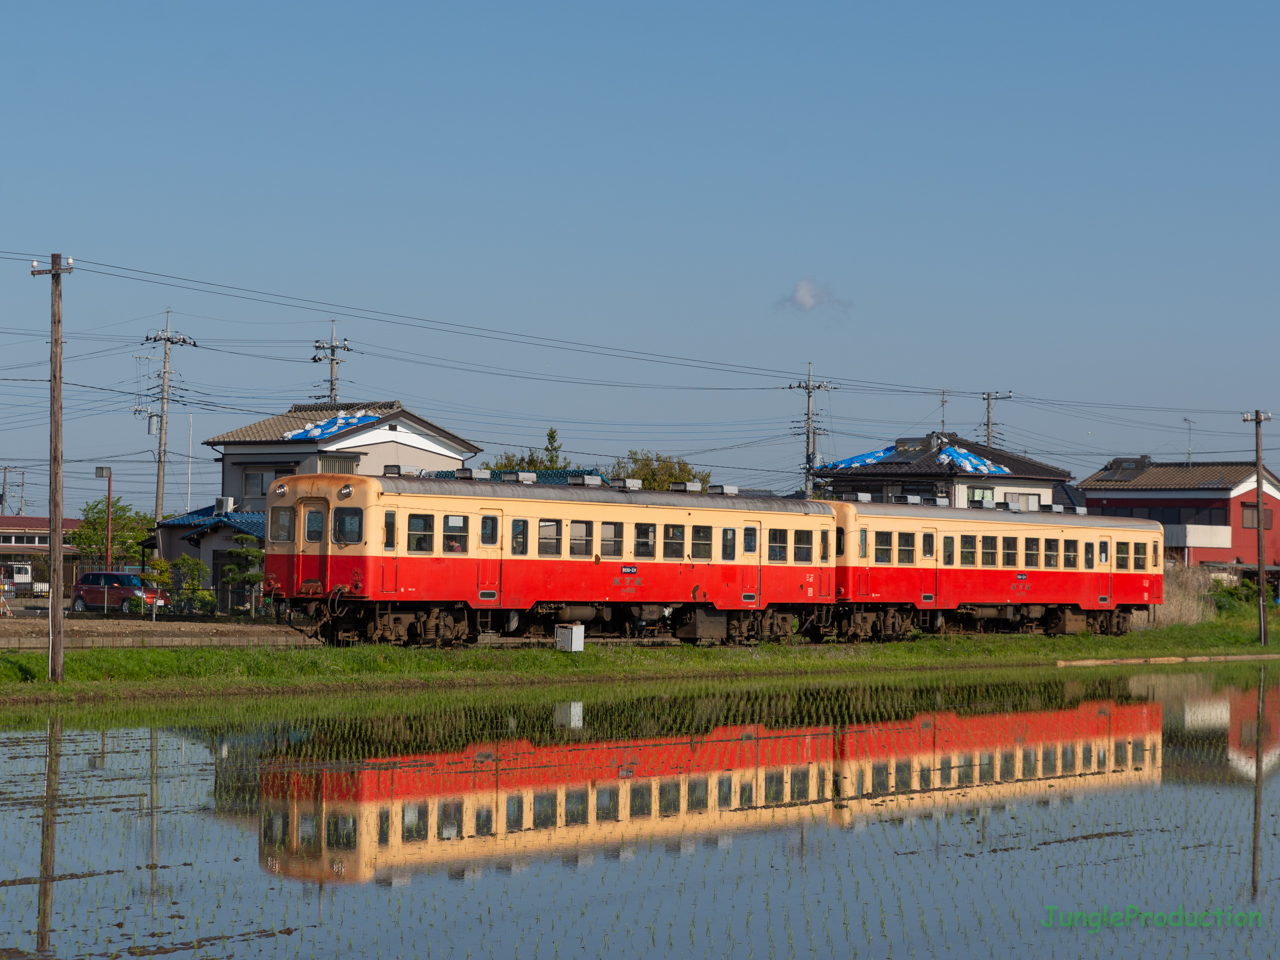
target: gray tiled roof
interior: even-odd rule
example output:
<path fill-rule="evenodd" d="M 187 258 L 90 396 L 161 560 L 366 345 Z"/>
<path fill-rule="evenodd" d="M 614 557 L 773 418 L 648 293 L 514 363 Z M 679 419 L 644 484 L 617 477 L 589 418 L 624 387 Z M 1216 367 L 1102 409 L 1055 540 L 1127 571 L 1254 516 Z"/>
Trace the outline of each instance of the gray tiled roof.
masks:
<path fill-rule="evenodd" d="M 295 404 L 286 412 L 236 429 L 204 441 L 204 445 L 219 446 L 231 443 L 271 443 L 304 441 L 304 437 L 294 441 L 284 441 L 283 437 L 288 432 L 300 430 L 308 424 L 328 420 L 341 413 L 349 415 L 361 411 L 381 417 L 400 414 L 435 435 L 445 439 L 471 453 L 480 452 L 481 448 L 443 428 L 405 409 L 398 400 L 385 401 L 358 401 L 339 403 L 319 403 Z"/>

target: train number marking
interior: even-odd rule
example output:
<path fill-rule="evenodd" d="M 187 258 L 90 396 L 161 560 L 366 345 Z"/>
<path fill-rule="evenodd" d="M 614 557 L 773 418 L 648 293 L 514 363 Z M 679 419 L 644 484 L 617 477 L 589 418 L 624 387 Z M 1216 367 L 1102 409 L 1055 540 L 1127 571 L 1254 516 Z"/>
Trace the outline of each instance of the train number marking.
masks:
<path fill-rule="evenodd" d="M 622 574 L 636 574 L 638 570 L 637 566 L 633 565 L 622 565 L 621 570 Z M 615 579 L 615 583 L 617 582 Z"/>

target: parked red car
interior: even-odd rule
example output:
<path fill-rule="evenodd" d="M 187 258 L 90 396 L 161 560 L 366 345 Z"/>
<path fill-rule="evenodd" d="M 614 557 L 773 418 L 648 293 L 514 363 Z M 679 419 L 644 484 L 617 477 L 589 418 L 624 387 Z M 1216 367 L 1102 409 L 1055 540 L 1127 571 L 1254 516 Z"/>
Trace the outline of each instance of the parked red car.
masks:
<path fill-rule="evenodd" d="M 168 602 L 168 594 L 134 574 L 100 572 L 83 574 L 72 588 L 72 610 L 80 612 L 90 609 L 100 609 L 107 611 L 129 612 L 130 602 L 136 598 L 148 605 L 156 603 L 164 607 Z"/>

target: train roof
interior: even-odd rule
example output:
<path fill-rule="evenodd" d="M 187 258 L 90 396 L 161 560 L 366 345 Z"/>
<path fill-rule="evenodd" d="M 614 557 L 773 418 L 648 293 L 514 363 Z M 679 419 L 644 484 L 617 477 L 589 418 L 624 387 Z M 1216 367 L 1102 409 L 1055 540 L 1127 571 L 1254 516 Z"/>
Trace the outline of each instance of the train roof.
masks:
<path fill-rule="evenodd" d="M 974 521 L 1057 526 L 1091 527 L 1109 529 L 1147 530 L 1154 535 L 1161 535 L 1164 527 L 1159 522 L 1140 519 L 1067 513 L 980 510 L 962 508 L 870 503 L 852 503 L 860 517 L 909 517 L 915 519 L 944 519 L 969 523 Z"/>
<path fill-rule="evenodd" d="M 819 501 L 748 497 L 694 493 L 647 491 L 627 491 L 609 487 L 545 486 L 541 485 L 484 481 L 378 477 L 370 479 L 381 484 L 384 492 L 427 495 L 520 500 L 545 500 L 549 501 L 711 509 L 827 516 L 835 516 L 830 503 Z"/>

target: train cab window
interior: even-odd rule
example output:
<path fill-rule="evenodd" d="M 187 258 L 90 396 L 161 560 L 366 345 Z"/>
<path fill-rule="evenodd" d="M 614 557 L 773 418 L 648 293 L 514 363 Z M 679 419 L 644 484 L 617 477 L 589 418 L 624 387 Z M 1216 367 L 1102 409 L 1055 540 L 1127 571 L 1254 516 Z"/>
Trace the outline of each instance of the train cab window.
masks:
<path fill-rule="evenodd" d="M 1002 537 L 1002 565 L 1008 567 L 1016 567 L 1018 559 L 1018 537 Z"/>
<path fill-rule="evenodd" d="M 1026 538 L 1024 542 L 1025 547 L 1024 552 L 1024 566 L 1030 569 L 1034 569 L 1039 567 L 1039 562 L 1040 542 L 1039 538 Z"/>
<path fill-rule="evenodd" d="M 747 527 L 743 529 L 742 548 L 744 554 L 755 554 L 757 551 L 757 529 L 753 527 Z"/>
<path fill-rule="evenodd" d="M 623 523 L 601 522 L 601 533 L 600 552 L 602 557 L 612 557 L 619 558 L 623 556 Z"/>
<path fill-rule="evenodd" d="M 1059 564 L 1059 540 L 1055 538 L 1046 538 L 1044 542 L 1044 565 L 1046 569 L 1056 569 Z"/>
<path fill-rule="evenodd" d="M 823 564 L 829 562 L 829 532 L 825 529 L 820 532 L 820 560 Z"/>
<path fill-rule="evenodd" d="M 948 536 L 943 537 L 942 558 L 943 565 L 950 566 L 955 564 L 955 542 L 954 537 Z"/>
<path fill-rule="evenodd" d="M 966 566 L 975 566 L 977 554 L 977 539 L 976 535 L 961 535 L 960 542 L 961 565 Z"/>
<path fill-rule="evenodd" d="M 914 564 L 915 558 L 915 533 L 910 533 L 900 532 L 898 535 L 898 564 L 909 565 Z"/>
<path fill-rule="evenodd" d="M 843 557 L 845 550 L 845 531 L 843 527 L 837 527 L 835 540 L 836 542 L 836 557 Z"/>
<path fill-rule="evenodd" d="M 324 519 L 323 511 L 318 510 L 308 510 L 306 514 L 306 519 L 305 538 L 307 542 L 317 543 L 321 541 L 323 535 Z"/>
<path fill-rule="evenodd" d="M 495 546 L 498 544 L 499 532 L 499 517 L 490 515 L 481 517 L 480 542 L 482 546 Z"/>
<path fill-rule="evenodd" d="M 468 537 L 469 517 L 462 515 L 445 515 L 443 519 L 442 538 L 442 548 L 444 553 L 466 553 L 468 549 Z"/>
<path fill-rule="evenodd" d="M 681 524 L 664 524 L 663 529 L 663 558 L 680 560 L 684 559 L 685 526 Z"/>
<path fill-rule="evenodd" d="M 593 556 L 593 521 L 570 521 L 570 556 L 589 557 Z"/>
<path fill-rule="evenodd" d="M 1084 544 L 1084 569 L 1094 569 L 1094 545 L 1091 541 Z"/>
<path fill-rule="evenodd" d="M 735 559 L 736 555 L 736 528 L 723 528 L 722 535 L 721 560 L 726 561 L 731 561 Z"/>
<path fill-rule="evenodd" d="M 773 562 L 786 562 L 788 534 L 787 530 L 770 529 L 768 533 L 768 561 Z"/>
<path fill-rule="evenodd" d="M 892 563 L 892 532 L 875 532 L 875 556 L 874 558 L 876 563 Z"/>
<path fill-rule="evenodd" d="M 283 542 L 290 543 L 294 542 L 294 527 L 295 511 L 293 507 L 275 507 L 271 509 L 270 538 L 273 542 Z"/>
<path fill-rule="evenodd" d="M 1102 566 L 1106 566 L 1109 561 L 1109 542 L 1105 540 L 1099 542 L 1098 547 L 1099 562 Z"/>
<path fill-rule="evenodd" d="M 995 566 L 997 562 L 997 537 L 993 536 L 982 536 L 982 566 Z"/>
<path fill-rule="evenodd" d="M 934 558 L 935 552 L 935 535 L 931 533 L 925 533 L 921 535 L 921 548 L 922 558 Z"/>
<path fill-rule="evenodd" d="M 1133 545 L 1133 567 L 1134 571 L 1142 571 L 1146 570 L 1146 544 L 1142 542 L 1135 542 Z M 1116 559 L 1119 560 L 1119 554 Z"/>
<path fill-rule="evenodd" d="M 521 556 L 528 555 L 528 520 L 516 519 L 512 521 L 511 550 L 512 555 Z"/>
<path fill-rule="evenodd" d="M 1130 544 L 1126 542 L 1117 542 L 1115 554 L 1115 566 L 1117 570 L 1129 570 L 1129 550 Z"/>
<path fill-rule="evenodd" d="M 384 549 L 389 550 L 394 550 L 396 546 L 396 515 L 395 511 L 384 511 Z"/>
<path fill-rule="evenodd" d="M 1078 540 L 1063 540 L 1063 567 L 1073 569 L 1078 567 Z"/>
<path fill-rule="evenodd" d="M 408 552 L 431 553 L 434 549 L 434 515 L 410 514 L 408 518 L 408 535 L 407 548 Z"/>
<path fill-rule="evenodd" d="M 701 559 L 710 560 L 712 556 L 712 526 L 692 526 L 691 557 L 696 560 Z"/>
<path fill-rule="evenodd" d="M 635 534 L 634 557 L 639 558 L 654 558 L 656 550 L 656 524 L 635 524 Z"/>
<path fill-rule="evenodd" d="M 561 520 L 540 519 L 538 533 L 538 556 L 560 556 L 562 547 L 562 533 L 563 525 Z"/>
<path fill-rule="evenodd" d="M 333 510 L 332 537 L 334 543 L 344 545 L 353 545 L 360 544 L 363 540 L 363 509 L 354 507 L 340 507 Z"/>
<path fill-rule="evenodd" d="M 812 563 L 813 543 L 813 532 L 808 530 L 795 530 L 793 555 L 794 563 Z"/>

